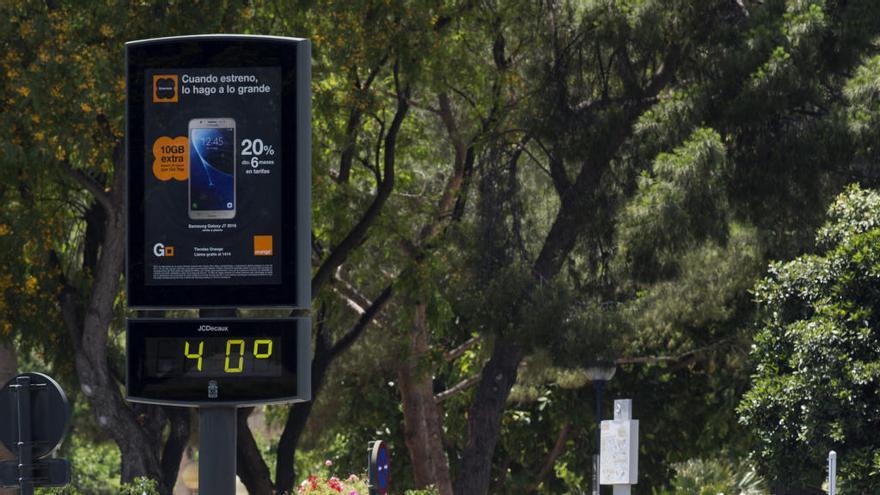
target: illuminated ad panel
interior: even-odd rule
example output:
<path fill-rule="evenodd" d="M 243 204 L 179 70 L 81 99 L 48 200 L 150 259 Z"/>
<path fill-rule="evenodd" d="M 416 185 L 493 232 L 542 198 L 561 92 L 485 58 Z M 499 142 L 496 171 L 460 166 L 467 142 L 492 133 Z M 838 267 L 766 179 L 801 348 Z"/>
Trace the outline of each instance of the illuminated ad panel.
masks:
<path fill-rule="evenodd" d="M 127 43 L 128 84 L 127 119 L 128 223 L 127 275 L 129 307 L 309 307 L 309 169 L 310 165 L 309 48 L 307 40 L 242 36 L 194 36 Z"/>

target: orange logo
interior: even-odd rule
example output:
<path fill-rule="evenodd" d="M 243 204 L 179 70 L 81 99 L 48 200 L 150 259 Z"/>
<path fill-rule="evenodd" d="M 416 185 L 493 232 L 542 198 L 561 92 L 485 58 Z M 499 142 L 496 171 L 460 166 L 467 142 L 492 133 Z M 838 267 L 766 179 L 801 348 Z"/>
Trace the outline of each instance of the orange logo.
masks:
<path fill-rule="evenodd" d="M 157 257 L 174 257 L 174 246 L 166 246 L 162 243 L 156 243 L 153 247 L 153 254 Z"/>
<path fill-rule="evenodd" d="M 165 181 L 172 179 L 183 181 L 188 180 L 189 162 L 189 146 L 187 137 L 181 136 L 173 138 L 166 136 L 162 136 L 154 141 L 152 148 L 154 159 L 152 167 L 152 171 L 155 177 L 160 180 Z"/>
<path fill-rule="evenodd" d="M 152 103 L 174 103 L 178 102 L 178 75 L 171 74 L 173 75 L 153 75 L 153 86 Z"/>
<path fill-rule="evenodd" d="M 254 243 L 254 256 L 271 256 L 273 253 L 272 239 L 272 235 L 256 235 L 253 237 Z"/>

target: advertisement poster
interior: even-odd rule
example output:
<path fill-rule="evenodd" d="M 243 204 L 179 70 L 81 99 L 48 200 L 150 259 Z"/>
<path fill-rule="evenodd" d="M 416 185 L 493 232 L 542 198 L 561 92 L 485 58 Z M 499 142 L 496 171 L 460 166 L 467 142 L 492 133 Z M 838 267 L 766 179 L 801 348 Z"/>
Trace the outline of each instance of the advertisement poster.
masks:
<path fill-rule="evenodd" d="M 282 148 L 281 137 L 282 67 L 158 68 L 145 70 L 144 129 L 144 284 L 150 286 L 268 285 L 282 283 L 281 241 L 282 237 Z"/>

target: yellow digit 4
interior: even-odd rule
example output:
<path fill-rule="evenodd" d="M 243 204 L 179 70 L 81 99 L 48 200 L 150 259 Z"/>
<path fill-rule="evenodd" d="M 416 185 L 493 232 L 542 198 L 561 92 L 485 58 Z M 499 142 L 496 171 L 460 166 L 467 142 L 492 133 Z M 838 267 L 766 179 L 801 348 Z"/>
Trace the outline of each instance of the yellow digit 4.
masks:
<path fill-rule="evenodd" d="M 200 371 L 202 370 L 202 366 L 203 358 L 202 360 L 203 353 L 204 341 L 199 341 L 198 348 L 198 352 L 194 354 L 190 352 L 190 342 L 185 340 L 185 354 L 186 358 L 191 359 L 197 359 L 197 370 Z"/>
<path fill-rule="evenodd" d="M 269 339 L 258 339 L 254 341 L 254 350 L 253 348 L 254 357 L 258 359 L 265 359 L 269 358 L 272 354 L 273 346 L 273 340 Z M 268 348 L 264 352 L 260 352 L 259 348 L 262 344 Z"/>
<path fill-rule="evenodd" d="M 239 373 L 243 371 L 243 357 L 245 349 L 245 341 L 240 339 L 227 340 L 226 349 L 226 355 L 224 371 L 228 373 Z M 239 346 L 239 350 L 238 367 L 230 367 L 230 356 L 232 348 L 235 345 Z"/>

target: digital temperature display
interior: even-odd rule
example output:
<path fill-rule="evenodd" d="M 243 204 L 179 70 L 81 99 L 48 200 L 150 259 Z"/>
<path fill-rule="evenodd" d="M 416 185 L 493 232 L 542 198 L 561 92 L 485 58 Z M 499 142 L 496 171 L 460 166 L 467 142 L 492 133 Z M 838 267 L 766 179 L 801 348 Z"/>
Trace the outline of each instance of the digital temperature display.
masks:
<path fill-rule="evenodd" d="M 183 376 L 195 377 L 254 376 L 276 377 L 281 376 L 283 359 L 282 344 L 278 339 L 264 336 L 255 338 L 197 338 L 191 339 L 169 338 L 146 338 L 146 369 L 145 374 L 148 378 L 177 377 Z"/>
<path fill-rule="evenodd" d="M 310 317 L 272 319 L 223 318 L 209 319 L 177 319 L 173 318 L 129 319 L 127 329 L 127 397 L 130 401 L 162 404 L 189 405 L 229 404 L 246 405 L 307 400 L 310 395 Z"/>

